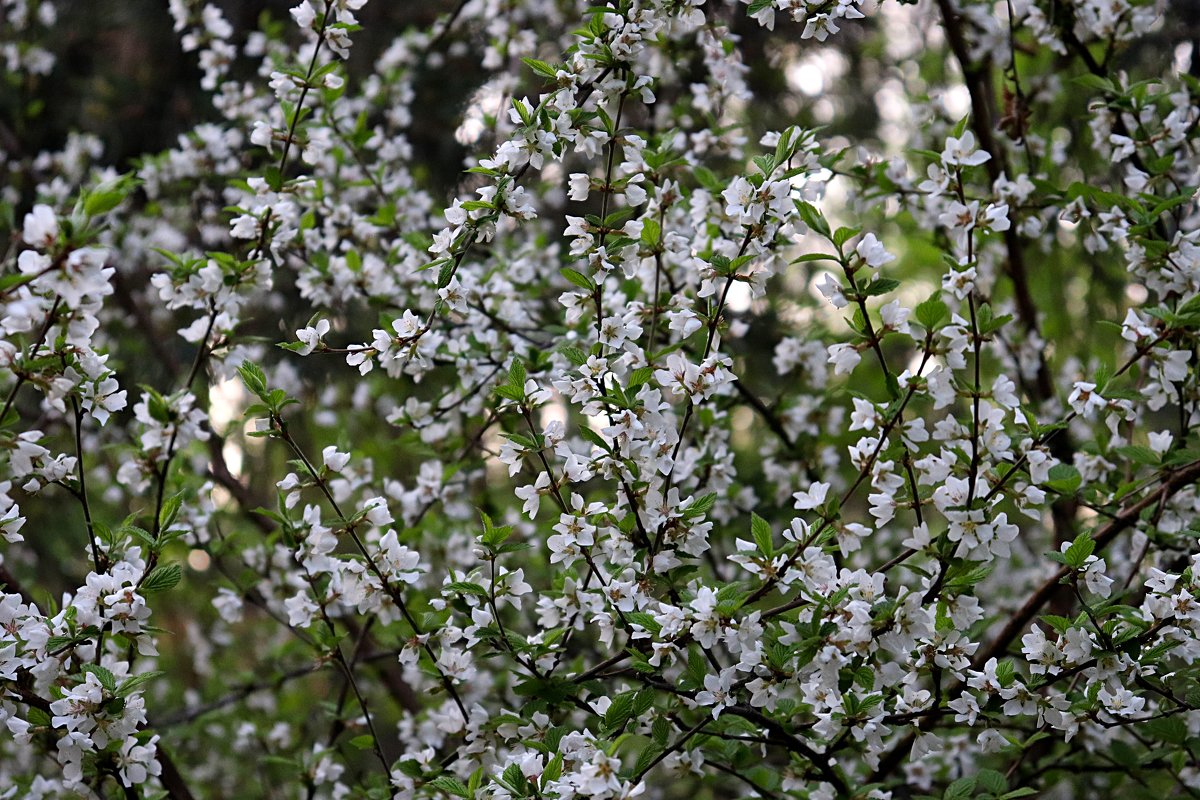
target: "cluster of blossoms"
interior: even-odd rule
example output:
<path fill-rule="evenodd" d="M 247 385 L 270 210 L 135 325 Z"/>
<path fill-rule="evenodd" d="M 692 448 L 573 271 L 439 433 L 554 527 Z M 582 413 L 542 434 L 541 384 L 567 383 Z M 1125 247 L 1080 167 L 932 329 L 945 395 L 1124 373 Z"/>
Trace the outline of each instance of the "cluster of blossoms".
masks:
<path fill-rule="evenodd" d="M 204 0 L 171 0 L 167 10 L 213 112 L 161 152 L 112 166 L 96 136 L 73 133 L 60 151 L 29 154 L 0 121 L 0 226 L 9 240 L 0 269 L 0 797 L 667 798 L 688 793 L 809 800 L 1105 794 L 1135 783 L 1148 793 L 1200 793 L 1200 376 L 1199 52 L 1184 38 L 1164 50 L 1168 16 L 1146 3 L 940 1 L 930 8 L 812 0 L 467 0 L 437 16 L 355 0 L 305 0 L 251 28 Z M 817 120 L 861 100 L 858 87 L 772 111 L 755 94 L 829 71 L 861 59 L 867 39 L 888 68 L 871 101 L 877 130 Z M 25 88 L 55 68 L 51 2 L 0 0 L 0 54 Z M 447 198 L 427 163 L 430 98 L 463 112 L 438 138 L 465 145 L 468 166 Z M 467 65 L 470 95 L 449 100 L 441 93 Z"/>

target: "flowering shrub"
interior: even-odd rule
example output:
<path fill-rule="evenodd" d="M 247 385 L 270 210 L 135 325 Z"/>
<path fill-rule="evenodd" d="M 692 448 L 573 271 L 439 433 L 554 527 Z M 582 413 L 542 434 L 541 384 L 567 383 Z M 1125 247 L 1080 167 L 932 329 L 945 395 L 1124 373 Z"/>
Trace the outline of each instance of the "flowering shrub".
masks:
<path fill-rule="evenodd" d="M 0 210 L 8 246 L 0 266 L 0 537 L 0 797 L 353 798 L 1016 798 L 1200 793 L 1200 455 L 1196 345 L 1200 318 L 1200 57 L 1171 13 L 1139 0 L 866 4 L 853 0 L 609 0 L 465 0 L 402 30 L 369 27 L 365 0 L 309 0 L 244 30 L 211 3 L 171 0 L 168 7 L 212 111 L 170 149 L 110 165 L 100 137 L 73 132 L 60 150 L 25 151 L 19 134 L 56 59 L 56 9 L 46 0 L 4 0 L 0 28 L 13 126 L 0 126 Z M 449 199 L 418 149 L 440 83 L 473 80 L 456 128 L 432 132 L 472 154 Z M 877 114 L 846 122 L 865 97 Z"/>

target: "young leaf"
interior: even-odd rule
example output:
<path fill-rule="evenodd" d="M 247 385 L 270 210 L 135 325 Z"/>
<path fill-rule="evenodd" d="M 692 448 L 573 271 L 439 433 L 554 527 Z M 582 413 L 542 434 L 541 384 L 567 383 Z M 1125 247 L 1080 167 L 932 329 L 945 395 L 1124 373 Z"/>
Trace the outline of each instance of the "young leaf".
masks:
<path fill-rule="evenodd" d="M 182 578 L 182 569 L 178 563 L 158 565 L 147 575 L 140 585 L 139 590 L 142 594 L 146 594 L 168 590 L 176 586 Z"/>

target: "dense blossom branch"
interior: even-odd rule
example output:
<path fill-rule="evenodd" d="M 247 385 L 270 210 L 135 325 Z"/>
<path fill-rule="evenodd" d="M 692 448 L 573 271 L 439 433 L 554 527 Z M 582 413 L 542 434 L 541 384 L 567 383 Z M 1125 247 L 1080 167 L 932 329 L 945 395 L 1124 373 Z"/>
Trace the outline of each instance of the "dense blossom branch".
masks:
<path fill-rule="evenodd" d="M 522 798 L 753 797 L 805 800 L 1200 792 L 1200 601 L 1200 377 L 1199 56 L 1164 4 L 1079 0 L 870 4 L 849 0 L 469 0 L 433 6 L 345 0 L 294 0 L 286 16 L 233 14 L 202 0 L 164 4 L 199 83 L 164 129 L 188 131 L 130 159 L 139 139 L 63 129 L 51 87 L 108 83 L 72 80 L 60 56 L 78 28 L 69 3 L 0 2 L 0 46 L 7 68 L 0 132 L 0 797 Z"/>

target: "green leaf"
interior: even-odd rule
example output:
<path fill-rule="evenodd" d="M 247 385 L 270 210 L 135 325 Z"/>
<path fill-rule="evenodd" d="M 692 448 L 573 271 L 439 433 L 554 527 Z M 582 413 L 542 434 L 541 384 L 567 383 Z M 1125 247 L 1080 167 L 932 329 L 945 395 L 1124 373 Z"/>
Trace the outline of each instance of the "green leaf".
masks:
<path fill-rule="evenodd" d="M 979 771 L 976 777 L 977 781 L 977 788 L 993 795 L 1000 795 L 1007 791 L 1008 784 L 1004 775 L 997 771 L 989 769 L 984 769 Z"/>
<path fill-rule="evenodd" d="M 798 200 L 794 203 L 804 223 L 811 229 L 827 238 L 831 237 L 829 225 L 819 210 L 811 204 L 805 201 Z"/>
<path fill-rule="evenodd" d="M 406 759 L 399 762 L 396 767 L 400 772 L 410 778 L 419 779 L 423 777 L 424 771 L 419 762 L 413 759 Z"/>
<path fill-rule="evenodd" d="M 1180 316 L 1189 316 L 1195 314 L 1200 313 L 1200 293 L 1192 297 L 1177 307 L 1176 314 Z"/>
<path fill-rule="evenodd" d="M 655 695 L 653 689 L 647 688 L 638 692 L 635 697 L 634 715 L 640 717 L 647 713 L 654 704 Z"/>
<path fill-rule="evenodd" d="M 46 648 L 49 653 L 56 653 L 72 645 L 86 641 L 85 637 L 57 636 L 52 636 L 47 639 Z"/>
<path fill-rule="evenodd" d="M 171 421 L 171 414 L 170 409 L 166 401 L 159 392 L 150 387 L 142 386 L 147 394 L 147 408 L 152 418 L 159 422 L 168 423 Z"/>
<path fill-rule="evenodd" d="M 447 591 L 484 597 L 489 597 L 488 591 L 482 586 L 474 583 L 462 581 L 456 581 L 450 583 L 443 587 L 443 591 Z"/>
<path fill-rule="evenodd" d="M 663 751 L 663 748 L 655 744 L 643 748 L 639 754 L 633 772 L 634 775 L 640 775 L 650 767 Z"/>
<path fill-rule="evenodd" d="M 525 103 L 513 97 L 510 105 L 516 110 L 522 121 L 525 126 L 531 125 L 533 121 L 532 113 Z"/>
<path fill-rule="evenodd" d="M 717 497 L 717 493 L 709 493 L 693 501 L 687 508 L 683 510 L 683 515 L 685 519 L 689 519 L 702 516 L 712 509 L 715 504 Z"/>
<path fill-rule="evenodd" d="M 1177 716 L 1155 718 L 1141 726 L 1144 732 L 1154 739 L 1177 745 L 1183 744 L 1188 736 L 1187 724 Z"/>
<path fill-rule="evenodd" d="M 614 731 L 625 725 L 635 712 L 635 698 L 636 692 L 626 692 L 615 696 L 605 713 L 604 720 L 604 726 L 607 730 Z"/>
<path fill-rule="evenodd" d="M 509 373 L 509 386 L 521 391 L 523 397 L 524 388 L 527 378 L 527 374 L 525 366 L 522 360 L 518 357 L 514 357 L 511 363 Z"/>
<path fill-rule="evenodd" d="M 992 316 L 990 305 L 984 304 L 981 308 L 987 310 L 986 317 L 980 316 L 977 327 L 982 335 L 987 335 L 1001 328 L 1013 319 L 1013 316 L 1008 314 L 997 317 Z"/>
<path fill-rule="evenodd" d="M 841 227 L 834 232 L 832 239 L 835 245 L 839 248 L 852 238 L 861 232 L 861 228 Z"/>
<path fill-rule="evenodd" d="M 590 426 L 584 425 L 579 428 L 579 434 L 584 440 L 605 452 L 612 452 L 612 444 L 605 440 L 601 434 L 591 428 Z"/>
<path fill-rule="evenodd" d="M 897 402 L 901 396 L 900 386 L 897 378 L 889 369 L 885 374 L 885 383 L 890 399 Z"/>
<path fill-rule="evenodd" d="M 752 512 L 751 523 L 751 531 L 753 539 L 761 553 L 769 559 L 774 555 L 773 540 L 773 536 L 770 524 L 756 513 Z"/>
<path fill-rule="evenodd" d="M 641 367 L 633 371 L 630 375 L 627 388 L 630 394 L 635 394 L 637 388 L 649 383 L 653 376 L 654 371 L 650 366 Z"/>
<path fill-rule="evenodd" d="M 838 261 L 837 256 L 831 254 L 817 253 L 810 253 L 799 256 L 789 263 L 793 264 L 805 262 L 820 261 Z"/>
<path fill-rule="evenodd" d="M 156 566 L 145 578 L 138 589 L 143 594 L 147 594 L 171 589 L 179 583 L 182 577 L 182 569 L 180 565 L 175 563 Z"/>
<path fill-rule="evenodd" d="M 702 687 L 704 678 L 707 673 L 708 663 L 705 659 L 698 644 L 693 644 L 688 651 L 688 658 L 686 666 L 686 673 L 688 677 L 696 687 Z"/>
<path fill-rule="evenodd" d="M 473 796 L 467 786 L 457 779 L 451 776 L 441 776 L 430 781 L 427 785 L 433 788 L 454 796 L 469 799 Z"/>
<path fill-rule="evenodd" d="M 513 763 L 506 769 L 501 777 L 502 782 L 523 796 L 525 792 L 524 790 L 527 782 L 519 764 Z"/>
<path fill-rule="evenodd" d="M 560 272 L 567 280 L 576 286 L 589 292 L 593 292 L 596 287 L 595 283 L 589 278 L 576 270 L 569 268 L 562 268 Z"/>
<path fill-rule="evenodd" d="M 1082 483 L 1082 477 L 1076 468 L 1070 464 L 1060 463 L 1051 468 L 1048 473 L 1048 479 L 1044 485 L 1059 494 L 1068 495 L 1073 494 Z"/>
<path fill-rule="evenodd" d="M 943 585 L 948 589 L 964 590 L 979 584 L 990 575 L 994 568 L 994 564 L 978 564 L 971 562 L 965 562 L 949 569 Z"/>
<path fill-rule="evenodd" d="M 586 363 L 588 356 L 581 348 L 574 346 L 564 346 L 559 348 L 559 352 L 569 360 L 573 365 L 580 366 Z"/>
<path fill-rule="evenodd" d="M 127 697 L 140 689 L 154 679 L 166 673 L 160 670 L 154 670 L 131 677 L 120 684 L 116 691 L 117 696 Z"/>
<path fill-rule="evenodd" d="M 505 398 L 519 403 L 524 400 L 525 396 L 523 390 L 517 389 L 509 385 L 502 385 L 495 388 L 495 393 Z"/>
<path fill-rule="evenodd" d="M 874 279 L 862 292 L 868 296 L 877 296 L 885 294 L 899 287 L 900 281 L 890 278 L 881 278 Z"/>
<path fill-rule="evenodd" d="M 556 781 L 561 777 L 564 758 L 561 753 L 557 753 L 549 762 L 543 771 L 540 780 L 543 787 L 550 783 Z"/>
<path fill-rule="evenodd" d="M 1079 534 L 1063 554 L 1064 562 L 1068 567 L 1078 570 L 1082 568 L 1095 549 L 1095 542 L 1087 531 Z"/>
<path fill-rule="evenodd" d="M 630 659 L 630 667 L 637 672 L 644 674 L 656 674 L 659 670 L 649 663 L 645 655 L 637 651 L 629 651 Z"/>
<path fill-rule="evenodd" d="M 105 667 L 93 664 L 85 664 L 83 667 L 83 672 L 95 675 L 103 687 L 110 693 L 114 694 L 118 691 L 115 677 L 112 672 Z"/>
<path fill-rule="evenodd" d="M 266 390 L 266 376 L 262 369 L 256 364 L 252 362 L 247 361 L 238 367 L 238 371 L 247 389 L 260 398 L 265 400 Z"/>
<path fill-rule="evenodd" d="M 1114 452 L 1129 460 L 1139 464 L 1148 465 L 1157 465 L 1161 459 L 1159 454 L 1147 447 L 1134 445 L 1127 445 L 1121 447 L 1115 448 Z"/>
<path fill-rule="evenodd" d="M 726 187 L 724 181 L 720 178 L 711 170 L 706 167 L 698 166 L 691 170 L 692 175 L 698 180 L 703 187 L 711 192 L 720 194 Z"/>
<path fill-rule="evenodd" d="M 83 211 L 86 216 L 91 217 L 106 213 L 115 208 L 128 197 L 130 193 L 138 183 L 127 174 L 117 179 L 103 183 L 87 194 L 83 202 Z"/>
<path fill-rule="evenodd" d="M 107 191 L 90 194 L 84 202 L 84 213 L 90 217 L 105 213 L 115 208 L 124 200 L 126 195 L 122 192 L 116 191 Z"/>
<path fill-rule="evenodd" d="M 961 138 L 966 130 L 970 118 L 969 114 L 961 118 L 954 128 L 951 135 L 956 138 Z"/>
<path fill-rule="evenodd" d="M 556 80 L 557 70 L 553 66 L 543 61 L 526 57 L 521 60 L 537 74 L 541 76 L 552 80 Z"/>
<path fill-rule="evenodd" d="M 969 800 L 973 795 L 976 785 L 976 779 L 973 777 L 966 777 L 954 781 L 947 787 L 943 795 L 943 800 Z"/>
<path fill-rule="evenodd" d="M 495 526 L 489 516 L 485 513 L 481 513 L 481 517 L 484 524 L 484 532 L 482 538 L 483 543 L 489 546 L 496 547 L 503 543 L 512 533 L 512 526 Z"/>
<path fill-rule="evenodd" d="M 36 274 L 23 274 L 15 273 L 0 277 L 0 292 L 7 292 L 12 289 L 30 282 L 35 279 Z"/>
<path fill-rule="evenodd" d="M 1096 90 L 1109 94 L 1115 94 L 1114 86 L 1111 81 L 1103 77 L 1089 73 L 1072 78 L 1071 82 L 1079 86 Z"/>
<path fill-rule="evenodd" d="M 948 314 L 948 307 L 940 299 L 939 293 L 935 293 L 928 299 L 917 306 L 915 310 L 916 319 L 923 327 L 930 330 L 935 329 Z"/>
<path fill-rule="evenodd" d="M 182 493 L 178 493 L 165 500 L 159 515 L 159 530 L 166 531 L 174 522 L 181 508 L 183 499 Z"/>
<path fill-rule="evenodd" d="M 644 219 L 640 240 L 646 246 L 652 248 L 658 247 L 661 242 L 661 227 L 656 219 Z"/>
<path fill-rule="evenodd" d="M 652 739 L 658 744 L 665 747 L 668 741 L 671 728 L 670 724 L 665 717 L 657 716 L 652 724 L 651 733 Z"/>

